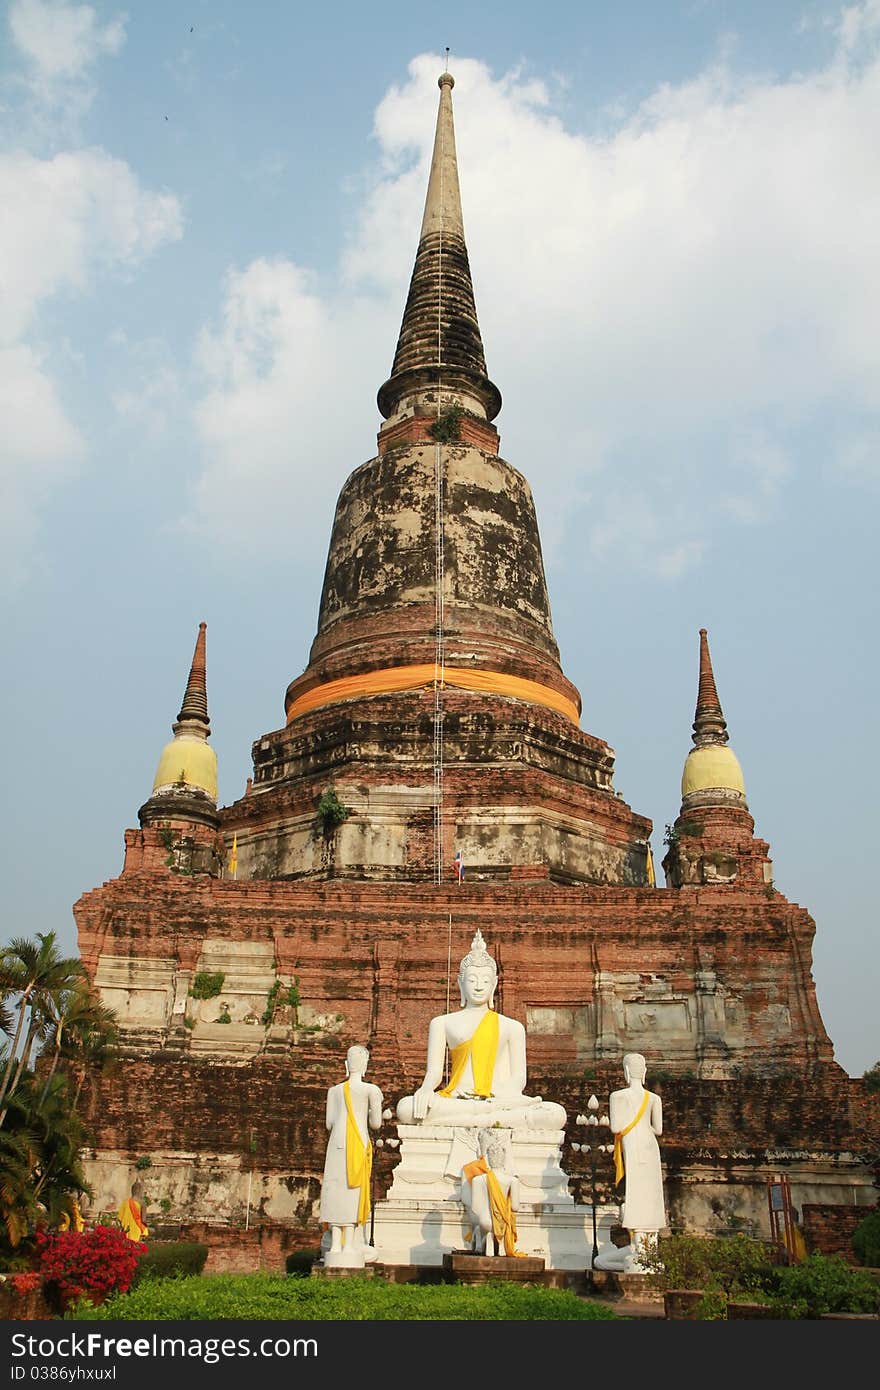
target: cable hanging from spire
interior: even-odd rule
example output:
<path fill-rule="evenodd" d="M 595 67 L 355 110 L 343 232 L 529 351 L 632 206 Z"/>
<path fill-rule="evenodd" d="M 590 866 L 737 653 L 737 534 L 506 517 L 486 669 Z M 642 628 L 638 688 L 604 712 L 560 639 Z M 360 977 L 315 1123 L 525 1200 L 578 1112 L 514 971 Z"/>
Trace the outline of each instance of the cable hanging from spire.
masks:
<path fill-rule="evenodd" d="M 444 625 L 444 582 L 445 566 L 444 543 L 444 510 L 443 445 L 439 435 L 435 443 L 435 646 L 433 758 L 434 860 L 435 881 L 440 885 L 443 877 L 443 777 L 444 765 L 443 726 L 443 681 L 445 658 Z M 443 238 L 445 125 L 441 122 L 439 127 L 440 137 L 440 200 L 441 212 L 439 234 L 437 319 L 437 385 L 436 414 L 439 422 L 442 411 L 442 321 L 443 279 Z M 448 72 L 448 47 L 446 70 Z"/>

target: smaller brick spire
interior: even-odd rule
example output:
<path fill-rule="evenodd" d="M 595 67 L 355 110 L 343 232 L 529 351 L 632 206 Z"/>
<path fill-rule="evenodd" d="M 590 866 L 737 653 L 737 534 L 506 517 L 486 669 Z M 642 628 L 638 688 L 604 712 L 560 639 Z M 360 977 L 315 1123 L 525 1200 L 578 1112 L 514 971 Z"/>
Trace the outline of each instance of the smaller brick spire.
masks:
<path fill-rule="evenodd" d="M 217 756 L 209 743 L 210 733 L 206 687 L 206 622 L 201 622 L 199 629 L 184 697 L 177 719 L 172 725 L 173 737 L 161 753 L 150 799 L 138 810 L 141 827 L 158 822 L 167 825 L 172 821 L 191 821 L 217 827 Z"/>
<path fill-rule="evenodd" d="M 209 737 L 210 731 L 207 702 L 206 681 L 206 622 L 200 622 L 190 671 L 182 705 L 174 729 L 175 733 L 180 724 L 186 724 L 189 732 L 199 732 L 199 725 L 204 728 L 204 737 Z"/>
<path fill-rule="evenodd" d="M 730 739 L 717 692 L 707 638 L 707 630 L 704 628 L 699 631 L 700 641 L 699 676 L 698 692 L 692 738 L 695 745 L 699 747 L 710 744 L 723 745 Z"/>

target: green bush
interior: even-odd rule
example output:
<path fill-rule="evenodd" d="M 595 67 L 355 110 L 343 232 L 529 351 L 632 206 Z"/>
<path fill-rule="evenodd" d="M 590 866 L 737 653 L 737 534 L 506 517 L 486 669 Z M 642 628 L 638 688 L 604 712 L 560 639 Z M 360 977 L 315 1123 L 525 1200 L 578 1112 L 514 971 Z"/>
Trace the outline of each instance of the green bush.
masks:
<path fill-rule="evenodd" d="M 866 1085 L 866 1089 L 872 1092 L 880 1090 L 880 1061 L 877 1061 L 874 1065 L 863 1073 L 863 1079 Z"/>
<path fill-rule="evenodd" d="M 696 1315 L 709 1319 L 724 1317 L 728 1300 L 767 1303 L 779 1318 L 816 1318 L 827 1312 L 875 1312 L 880 1301 L 880 1290 L 873 1274 L 849 1266 L 840 1256 L 825 1256 L 817 1252 L 802 1262 L 790 1266 L 774 1263 L 772 1247 L 763 1242 L 740 1235 L 728 1237 L 673 1236 L 660 1241 L 653 1267 L 663 1271 L 667 1287 L 705 1290 L 705 1297 Z"/>
<path fill-rule="evenodd" d="M 852 1267 L 839 1255 L 826 1256 L 816 1252 L 799 1264 L 775 1268 L 772 1289 L 774 1303 L 790 1304 L 798 1308 L 797 1316 L 811 1318 L 830 1312 L 867 1313 L 877 1312 L 880 1301 L 880 1290 L 873 1276 L 865 1270 Z"/>
<path fill-rule="evenodd" d="M 673 1236 L 660 1240 L 653 1267 L 664 1274 L 668 1288 L 702 1289 L 731 1296 L 750 1294 L 766 1288 L 774 1269 L 770 1249 L 765 1242 L 739 1234 L 725 1237 Z"/>
<path fill-rule="evenodd" d="M 856 1228 L 852 1237 L 852 1248 L 855 1255 L 861 1265 L 876 1268 L 880 1267 L 880 1209 L 873 1209 L 861 1222 Z"/>
<path fill-rule="evenodd" d="M 397 1285 L 378 1278 L 353 1276 L 344 1280 L 289 1278 L 284 1275 L 255 1274 L 251 1275 L 212 1275 L 174 1279 L 145 1279 L 126 1296 L 113 1296 L 100 1308 L 78 1305 L 71 1315 L 78 1320 L 148 1321 L 155 1320 L 291 1320 L 295 1321 L 450 1320 L 512 1320 L 521 1321 L 617 1319 L 610 1307 L 581 1299 L 571 1291 L 500 1282 L 477 1285 Z"/>
<path fill-rule="evenodd" d="M 198 1242 L 172 1241 L 167 1242 L 151 1241 L 146 1252 L 140 1259 L 134 1282 L 134 1286 L 147 1279 L 183 1277 L 200 1275 L 204 1267 L 208 1253 L 208 1245 Z"/>
<path fill-rule="evenodd" d="M 313 1265 L 320 1257 L 320 1246 L 312 1249 L 294 1251 L 287 1258 L 285 1267 L 288 1275 L 309 1275 Z"/>

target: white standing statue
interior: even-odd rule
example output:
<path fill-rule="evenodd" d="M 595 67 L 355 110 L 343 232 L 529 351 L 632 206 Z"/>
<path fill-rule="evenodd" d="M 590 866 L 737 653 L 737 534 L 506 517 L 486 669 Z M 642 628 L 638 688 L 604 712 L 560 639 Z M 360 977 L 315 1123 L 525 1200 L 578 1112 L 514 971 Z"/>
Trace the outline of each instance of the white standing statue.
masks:
<path fill-rule="evenodd" d="M 517 1236 L 516 1217 L 520 1193 L 519 1180 L 511 1170 L 508 1149 L 508 1132 L 501 1129 L 487 1128 L 479 1132 L 480 1158 L 465 1165 L 462 1171 L 461 1197 L 472 1226 L 472 1249 L 475 1254 L 496 1255 L 516 1256 L 523 1254 L 516 1249 Z"/>
<path fill-rule="evenodd" d="M 398 1101 L 396 1118 L 406 1125 L 426 1120 L 432 1123 L 459 1126 L 497 1124 L 556 1130 L 564 1128 L 566 1117 L 563 1106 L 526 1095 L 526 1031 L 520 1022 L 496 1012 L 492 1007 L 497 983 L 497 969 L 478 928 L 468 954 L 462 959 L 458 976 L 462 1009 L 432 1018 L 429 1027 L 425 1078 L 414 1094 Z M 449 1080 L 443 1085 L 447 1048 L 450 1060 Z"/>
<path fill-rule="evenodd" d="M 357 1045 L 349 1048 L 346 1059 L 346 1081 L 330 1088 L 327 1095 L 326 1126 L 329 1132 L 320 1200 L 320 1220 L 331 1228 L 331 1244 L 323 1259 L 326 1266 L 360 1268 L 371 1254 L 365 1238 L 365 1228 L 370 1216 L 371 1195 L 372 1145 L 368 1130 L 381 1127 L 383 1097 L 380 1088 L 363 1080 L 369 1061 L 367 1047 Z"/>
<path fill-rule="evenodd" d="M 597 1256 L 596 1267 L 638 1272 L 647 1270 L 646 1258 L 656 1250 L 658 1232 L 666 1227 L 666 1218 L 658 1137 L 662 1134 L 662 1103 L 660 1097 L 645 1088 L 646 1060 L 642 1054 L 631 1053 L 624 1056 L 623 1066 L 627 1087 L 611 1094 L 609 1108 L 610 1125 L 614 1136 L 615 1179 L 618 1183 L 625 1174 L 625 1192 L 621 1223 L 629 1231 L 630 1245 L 618 1249 L 606 1246 Z"/>

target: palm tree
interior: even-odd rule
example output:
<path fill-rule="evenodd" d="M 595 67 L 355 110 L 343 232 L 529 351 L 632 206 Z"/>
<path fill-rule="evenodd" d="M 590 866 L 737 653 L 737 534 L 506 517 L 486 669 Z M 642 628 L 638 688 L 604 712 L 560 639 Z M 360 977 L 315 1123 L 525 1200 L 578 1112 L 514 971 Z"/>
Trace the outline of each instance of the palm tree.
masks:
<path fill-rule="evenodd" d="M 34 1179 L 41 1152 L 38 1135 L 31 1119 L 29 1100 L 23 1093 L 13 1094 L 8 1101 L 12 1124 L 0 1132 L 0 1239 L 9 1249 L 15 1249 L 33 1225 L 38 1210 Z"/>
<path fill-rule="evenodd" d="M 71 1102 L 68 1079 L 57 1074 L 43 1087 L 40 1098 L 34 1107 L 31 1120 L 39 1139 L 39 1156 L 34 1172 L 33 1196 L 43 1209 L 51 1227 L 57 1226 L 63 1212 L 72 1213 L 73 1200 L 82 1192 L 91 1192 L 81 1165 L 80 1153 L 84 1140 L 83 1127 Z"/>
<path fill-rule="evenodd" d="M 43 1057 L 51 1050 L 52 1057 L 41 1096 L 41 1105 L 45 1098 L 60 1058 L 87 1063 L 95 1063 L 106 1054 L 116 1040 L 115 1013 L 100 1002 L 87 977 L 76 978 L 70 987 L 50 993 L 44 1004 L 48 1034 L 42 1053 Z M 78 1097 L 82 1082 L 77 1087 L 74 1103 Z"/>
<path fill-rule="evenodd" d="M 0 984 L 4 997 L 14 994 L 18 996 L 18 1013 L 12 1045 L 7 1056 L 0 1088 L 0 1128 L 4 1122 L 8 1109 L 8 1097 L 16 1088 L 28 1063 L 34 1044 L 45 1032 L 47 1015 L 51 1008 L 50 1000 L 53 994 L 71 988 L 76 978 L 85 978 L 84 966 L 77 958 L 62 958 L 57 950 L 55 932 L 37 933 L 38 944 L 24 938 L 15 938 L 5 950 L 0 961 Z"/>

